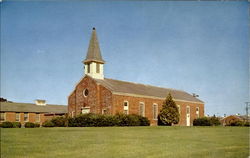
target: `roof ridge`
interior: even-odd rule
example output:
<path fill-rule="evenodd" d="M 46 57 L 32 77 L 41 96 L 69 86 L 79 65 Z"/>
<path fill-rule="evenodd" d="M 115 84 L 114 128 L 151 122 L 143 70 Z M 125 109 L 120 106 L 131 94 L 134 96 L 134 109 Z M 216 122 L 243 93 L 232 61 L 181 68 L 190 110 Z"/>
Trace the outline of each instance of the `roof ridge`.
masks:
<path fill-rule="evenodd" d="M 119 80 L 108 78 L 103 78 L 106 79 L 117 81 L 129 83 L 142 85 L 147 86 L 159 88 L 172 90 L 179 91 L 187 93 L 188 92 L 186 92 L 183 90 L 176 89 L 172 88 L 168 88 L 164 87 L 156 86 L 148 84 L 144 84 L 140 83 L 127 81 Z"/>

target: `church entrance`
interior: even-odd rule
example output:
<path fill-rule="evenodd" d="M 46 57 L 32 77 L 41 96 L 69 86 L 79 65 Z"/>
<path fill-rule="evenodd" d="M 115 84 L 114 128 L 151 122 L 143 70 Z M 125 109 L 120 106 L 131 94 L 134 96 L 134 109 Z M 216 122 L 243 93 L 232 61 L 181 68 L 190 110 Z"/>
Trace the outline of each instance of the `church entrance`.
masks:
<path fill-rule="evenodd" d="M 81 109 L 82 114 L 85 114 L 90 113 L 90 107 L 82 107 L 82 111 Z"/>
<path fill-rule="evenodd" d="M 190 126 L 190 107 L 188 105 L 186 108 L 186 125 L 189 126 Z"/>

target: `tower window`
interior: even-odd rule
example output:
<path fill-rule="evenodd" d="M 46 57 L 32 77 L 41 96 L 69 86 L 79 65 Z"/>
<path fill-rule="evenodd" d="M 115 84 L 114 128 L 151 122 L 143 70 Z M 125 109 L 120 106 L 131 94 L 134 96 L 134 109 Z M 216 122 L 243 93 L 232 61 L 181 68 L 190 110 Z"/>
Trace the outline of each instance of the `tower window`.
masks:
<path fill-rule="evenodd" d="M 100 64 L 98 63 L 96 63 L 96 73 L 100 73 Z"/>
<path fill-rule="evenodd" d="M 87 64 L 87 72 L 90 73 L 90 64 Z"/>

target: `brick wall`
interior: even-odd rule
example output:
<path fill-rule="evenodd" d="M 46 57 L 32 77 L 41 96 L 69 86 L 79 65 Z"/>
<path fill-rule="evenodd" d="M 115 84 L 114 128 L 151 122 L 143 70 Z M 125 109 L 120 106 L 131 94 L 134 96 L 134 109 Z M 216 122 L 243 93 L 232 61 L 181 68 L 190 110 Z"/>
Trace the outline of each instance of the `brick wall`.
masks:
<path fill-rule="evenodd" d="M 128 96 L 113 94 L 107 89 L 101 85 L 97 84 L 94 80 L 87 76 L 78 83 L 75 89 L 68 99 L 68 108 L 69 116 L 71 116 L 73 110 L 76 116 L 81 113 L 81 107 L 90 107 L 90 112 L 95 113 L 102 113 L 104 109 L 107 114 L 123 113 L 124 109 L 123 105 L 124 101 L 129 101 L 129 114 L 139 114 L 139 103 L 144 101 L 145 107 L 145 115 L 150 121 L 151 125 L 157 125 L 157 120 L 153 120 L 153 104 L 157 103 L 158 107 L 158 113 L 159 113 L 163 103 L 164 99 L 153 98 L 141 97 L 132 96 Z M 180 121 L 178 125 L 186 126 L 187 122 L 186 117 L 186 111 L 187 111 L 186 107 L 189 106 L 190 108 L 190 125 L 192 125 L 193 119 L 197 118 L 196 111 L 196 107 L 199 107 L 199 117 L 204 117 L 204 104 L 191 102 L 179 101 L 177 99 L 176 104 L 180 106 Z M 90 91 L 87 97 L 84 97 L 83 92 L 86 88 Z"/>
<path fill-rule="evenodd" d="M 24 117 L 24 113 L 22 112 L 18 113 L 20 114 L 19 121 L 16 121 L 16 112 L 5 112 L 5 121 L 16 122 L 20 122 L 21 124 L 25 124 Z M 38 122 L 36 122 L 36 113 L 28 113 L 28 121 L 25 122 L 30 122 L 42 124 L 45 120 L 47 120 L 42 112 L 41 114 L 40 112 L 40 121 Z"/>

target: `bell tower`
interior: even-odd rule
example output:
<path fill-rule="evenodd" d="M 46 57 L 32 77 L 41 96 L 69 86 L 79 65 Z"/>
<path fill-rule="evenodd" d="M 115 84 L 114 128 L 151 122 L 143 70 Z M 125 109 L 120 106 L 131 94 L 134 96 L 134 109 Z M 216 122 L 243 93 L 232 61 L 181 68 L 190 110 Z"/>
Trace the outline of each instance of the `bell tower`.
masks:
<path fill-rule="evenodd" d="M 97 29 L 93 28 L 91 38 L 89 44 L 88 50 L 86 58 L 83 62 L 84 66 L 84 70 L 85 74 L 97 79 L 104 79 L 104 72 L 103 70 L 105 62 L 102 58 L 100 49 L 99 44 L 97 37 L 96 30 Z"/>

